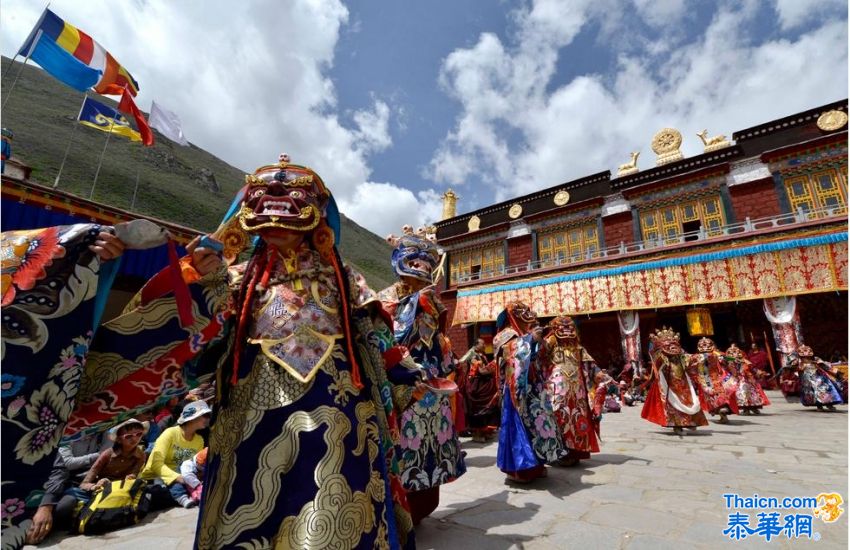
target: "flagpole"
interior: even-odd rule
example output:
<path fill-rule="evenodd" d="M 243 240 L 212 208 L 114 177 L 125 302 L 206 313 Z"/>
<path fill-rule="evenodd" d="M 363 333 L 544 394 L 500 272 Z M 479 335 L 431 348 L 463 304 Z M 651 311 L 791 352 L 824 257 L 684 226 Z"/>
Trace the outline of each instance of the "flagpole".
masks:
<path fill-rule="evenodd" d="M 0 81 L 2 81 L 2 79 L 6 77 L 9 70 L 13 68 L 14 64 L 14 63 L 19 55 L 17 52 L 14 57 L 11 59 L 9 67 L 3 74 L 1 78 L 0 76 Z"/>
<path fill-rule="evenodd" d="M 76 124 L 74 126 L 67 146 L 66 147 L 61 164 L 53 185 L 53 189 L 57 188 L 59 183 L 62 172 L 77 128 L 80 124 L 79 123 L 82 111 L 84 107 L 87 97 L 88 90 L 86 90 L 78 115 L 75 120 Z"/>
<path fill-rule="evenodd" d="M 94 179 L 93 185 L 90 192 L 89 200 L 92 200 L 93 195 L 100 171 L 102 166 L 103 158 L 114 128 L 115 116 L 117 116 L 117 111 L 111 119 L 111 123 L 109 128 L 109 132 L 103 149 L 101 153 L 98 165 Z"/>
<path fill-rule="evenodd" d="M 137 176 L 131 203 L 130 208 L 131 212 L 132 211 L 135 205 L 140 179 L 140 169 L 141 168 L 137 169 Z"/>
<path fill-rule="evenodd" d="M 3 102 L 2 106 L 0 108 L 5 108 L 6 103 L 7 103 L 12 92 L 25 66 L 29 60 L 42 35 L 43 31 L 40 29 L 37 33 L 32 45 L 29 50 L 25 59 L 9 90 L 6 94 L 6 97 Z"/>
<path fill-rule="evenodd" d="M 35 28 L 39 27 L 43 20 L 46 12 L 50 6 L 50 2 L 48 1 L 43 10 L 41 15 L 36 24 Z M 11 69 L 15 60 L 19 57 L 19 52 L 16 52 L 10 63 L 9 69 Z M 0 80 L 6 76 L 5 72 L 0 78 Z"/>

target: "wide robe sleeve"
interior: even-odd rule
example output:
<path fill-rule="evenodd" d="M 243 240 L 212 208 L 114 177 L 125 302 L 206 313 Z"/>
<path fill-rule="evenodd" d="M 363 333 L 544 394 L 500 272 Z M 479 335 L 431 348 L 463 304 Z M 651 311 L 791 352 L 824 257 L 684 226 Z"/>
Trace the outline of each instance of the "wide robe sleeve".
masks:
<path fill-rule="evenodd" d="M 151 289 L 152 285 L 161 284 L 162 278 L 156 275 L 136 296 L 121 315 L 101 326 L 91 347 L 80 385 L 77 408 L 71 416 L 65 434 L 65 440 L 70 441 L 87 434 L 101 431 L 109 424 L 113 424 L 185 392 L 187 388 L 185 368 L 207 345 L 221 337 L 231 315 L 230 288 L 238 273 L 237 268 L 221 269 L 201 278 L 184 268 L 184 278 L 188 283 L 194 323 L 182 328 L 173 288 Z M 158 296 L 146 301 L 139 297 L 146 295 Z"/>

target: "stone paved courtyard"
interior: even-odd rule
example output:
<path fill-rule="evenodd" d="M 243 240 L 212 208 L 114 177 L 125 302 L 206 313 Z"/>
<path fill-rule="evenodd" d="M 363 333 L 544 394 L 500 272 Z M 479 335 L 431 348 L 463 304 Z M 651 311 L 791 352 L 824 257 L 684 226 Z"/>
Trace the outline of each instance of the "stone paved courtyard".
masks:
<path fill-rule="evenodd" d="M 519 548 L 530 550 L 616 548 L 622 549 L 797 547 L 828 549 L 848 547 L 848 503 L 840 520 L 828 525 L 815 518 L 812 530 L 820 535 L 820 541 L 788 540 L 782 534 L 768 543 L 756 535 L 736 543 L 721 534 L 728 522 L 722 494 L 735 491 L 742 496 L 814 496 L 823 492 L 838 492 L 847 501 L 847 453 L 848 417 L 844 406 L 836 413 L 821 413 L 787 401 L 777 392 L 768 392 L 773 404 L 762 416 L 733 417 L 729 425 L 712 424 L 693 435 L 678 436 L 640 419 L 639 407 L 604 416 L 602 452 L 574 469 L 549 468 L 549 477 L 530 486 L 508 485 L 495 465 L 496 443 L 476 444 L 464 438 L 468 469 L 466 476 L 442 489 L 441 507 L 416 530 L 419 549 L 504 550 Z M 69 549 L 109 548 L 170 550 L 191 548 L 198 511 L 175 509 L 151 515 L 140 525 L 101 537 L 52 537 L 39 547 Z M 749 514 L 755 527 L 755 510 Z"/>

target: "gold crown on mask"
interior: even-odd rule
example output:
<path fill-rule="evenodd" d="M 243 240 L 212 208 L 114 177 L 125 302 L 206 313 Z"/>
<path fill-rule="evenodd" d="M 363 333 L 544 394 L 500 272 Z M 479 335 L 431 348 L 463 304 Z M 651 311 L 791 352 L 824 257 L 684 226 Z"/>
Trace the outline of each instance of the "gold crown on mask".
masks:
<path fill-rule="evenodd" d="M 669 343 L 680 343 L 680 334 L 667 327 L 663 327 L 663 328 L 650 335 L 650 338 L 655 345 L 662 346 Z"/>
<path fill-rule="evenodd" d="M 391 234 L 386 237 L 386 241 L 395 248 L 404 237 L 417 237 L 432 242 L 436 242 L 436 227 L 432 226 L 422 226 L 414 230 L 412 226 L 407 224 L 402 227 L 402 235 L 398 236 Z"/>
<path fill-rule="evenodd" d="M 291 163 L 289 154 L 282 153 L 279 157 L 278 163 L 270 165 L 265 165 L 256 169 L 253 174 L 249 174 L 245 176 L 245 183 L 250 186 L 255 185 L 266 184 L 271 180 L 275 179 L 275 175 L 284 170 L 288 173 L 291 173 L 294 177 L 283 182 L 288 187 L 315 187 L 321 197 L 328 198 L 330 194 L 321 177 L 312 169 L 308 167 Z"/>
<path fill-rule="evenodd" d="M 704 337 L 699 340 L 697 345 L 698 347 L 702 347 L 707 346 L 716 347 L 716 346 L 715 342 L 711 339 L 706 337 Z"/>

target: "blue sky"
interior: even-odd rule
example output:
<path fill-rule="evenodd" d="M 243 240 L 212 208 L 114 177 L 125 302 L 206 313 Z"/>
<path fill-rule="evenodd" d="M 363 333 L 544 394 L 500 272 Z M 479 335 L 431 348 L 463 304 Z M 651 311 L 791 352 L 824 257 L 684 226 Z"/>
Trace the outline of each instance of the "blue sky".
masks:
<path fill-rule="evenodd" d="M 145 111 L 153 99 L 180 115 L 188 139 L 247 172 L 285 152 L 320 171 L 336 195 L 344 213 L 382 236 L 408 223 L 418 225 L 434 221 L 440 211 L 440 195 L 450 186 L 461 195 L 461 213 L 619 165 L 639 150 L 641 169 L 655 165 L 649 145 L 655 131 L 669 125 L 683 132 L 686 157 L 702 152 L 695 133 L 707 127 L 710 135 L 725 134 L 847 96 L 847 4 L 839 0 L 632 0 L 422 1 L 254 0 L 238 4 L 221 0 L 53 1 L 50 9 L 93 36 L 128 67 L 142 86 L 138 102 Z M 34 23 L 43 6 L 22 0 L 4 0 L 0 17 L 2 54 L 14 53 Z"/>

